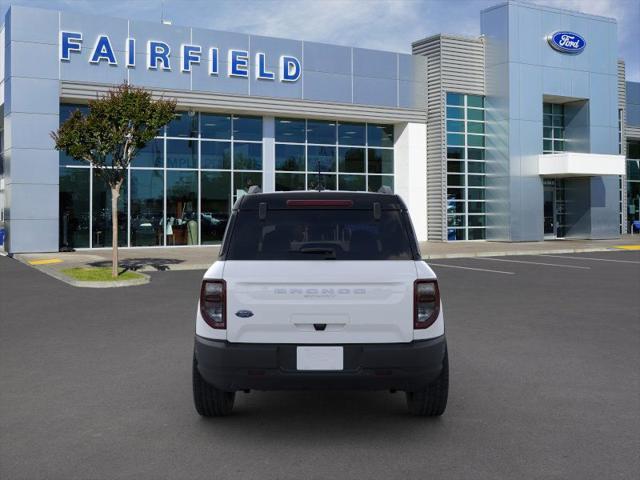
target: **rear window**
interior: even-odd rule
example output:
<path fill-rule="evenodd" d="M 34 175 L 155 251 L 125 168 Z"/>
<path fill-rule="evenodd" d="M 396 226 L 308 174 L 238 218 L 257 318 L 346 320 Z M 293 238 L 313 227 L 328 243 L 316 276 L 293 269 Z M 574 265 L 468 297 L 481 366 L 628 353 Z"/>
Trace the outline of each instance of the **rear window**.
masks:
<path fill-rule="evenodd" d="M 374 219 L 372 210 L 328 210 L 306 209 L 304 210 L 268 210 L 265 220 L 259 221 L 257 211 L 238 211 L 228 241 L 226 260 L 413 260 L 412 240 L 408 233 L 406 213 L 396 210 L 382 211 L 379 221 Z"/>

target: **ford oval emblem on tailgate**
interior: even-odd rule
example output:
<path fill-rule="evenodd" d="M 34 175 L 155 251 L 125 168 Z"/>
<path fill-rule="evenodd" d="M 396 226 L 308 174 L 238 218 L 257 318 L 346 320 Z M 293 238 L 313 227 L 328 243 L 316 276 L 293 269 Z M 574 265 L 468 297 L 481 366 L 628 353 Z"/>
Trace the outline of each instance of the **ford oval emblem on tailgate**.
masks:
<path fill-rule="evenodd" d="M 248 310 L 238 310 L 235 315 L 241 318 L 248 318 L 253 316 L 253 312 Z"/>

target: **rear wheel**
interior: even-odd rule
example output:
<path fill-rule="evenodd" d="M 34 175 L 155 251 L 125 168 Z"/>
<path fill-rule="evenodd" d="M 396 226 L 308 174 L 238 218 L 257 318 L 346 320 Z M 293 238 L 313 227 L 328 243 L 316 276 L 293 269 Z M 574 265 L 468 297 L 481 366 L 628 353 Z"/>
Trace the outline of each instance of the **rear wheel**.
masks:
<path fill-rule="evenodd" d="M 446 408 L 448 396 L 449 379 L 448 358 L 448 354 L 445 350 L 445 354 L 441 373 L 424 391 L 410 392 L 406 392 L 407 404 L 409 412 L 414 415 L 421 416 L 439 416 L 443 414 Z"/>
<path fill-rule="evenodd" d="M 233 408 L 235 397 L 235 392 L 224 392 L 207 383 L 198 371 L 196 359 L 194 355 L 192 370 L 192 379 L 194 403 L 196 411 L 202 416 L 207 417 L 211 417 L 224 416 L 230 414 Z"/>

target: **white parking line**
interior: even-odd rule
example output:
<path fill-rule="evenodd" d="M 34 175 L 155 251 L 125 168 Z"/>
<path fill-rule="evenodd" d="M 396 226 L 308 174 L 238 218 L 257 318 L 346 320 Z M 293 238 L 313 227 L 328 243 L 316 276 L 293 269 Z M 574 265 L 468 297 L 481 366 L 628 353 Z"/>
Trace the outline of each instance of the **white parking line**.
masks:
<path fill-rule="evenodd" d="M 487 257 L 470 257 L 476 260 L 483 260 L 503 262 L 507 262 L 516 263 L 537 265 L 548 266 L 569 268 L 578 269 L 591 269 L 591 267 L 578 266 L 546 263 L 517 260 L 500 259 Z"/>
<path fill-rule="evenodd" d="M 514 275 L 516 273 L 514 272 L 510 272 L 494 270 L 478 268 L 467 267 L 455 265 L 439 264 L 428 262 L 428 265 L 433 266 L 441 267 L 456 268 L 461 269 L 478 271 L 495 273 L 502 274 Z"/>
<path fill-rule="evenodd" d="M 544 257 L 559 258 L 563 258 L 579 260 L 603 261 L 608 262 L 623 263 L 640 264 L 640 261 L 622 260 L 611 259 L 607 259 L 588 257 L 580 257 L 556 255 L 538 255 Z"/>

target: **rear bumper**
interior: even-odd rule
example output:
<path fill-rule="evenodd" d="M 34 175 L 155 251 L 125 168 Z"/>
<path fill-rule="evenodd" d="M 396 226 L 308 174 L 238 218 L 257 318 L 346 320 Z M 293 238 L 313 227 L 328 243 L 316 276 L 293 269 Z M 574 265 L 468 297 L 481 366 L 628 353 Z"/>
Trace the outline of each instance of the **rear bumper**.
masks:
<path fill-rule="evenodd" d="M 286 344 L 241 344 L 195 337 L 195 354 L 198 371 L 205 380 L 220 390 L 231 391 L 252 389 L 259 390 L 295 390 L 332 389 L 395 390 L 416 391 L 425 389 L 441 372 L 446 348 L 445 336 L 431 339 L 399 344 L 344 344 L 344 370 L 332 372 L 298 371 L 296 367 L 296 345 Z"/>

